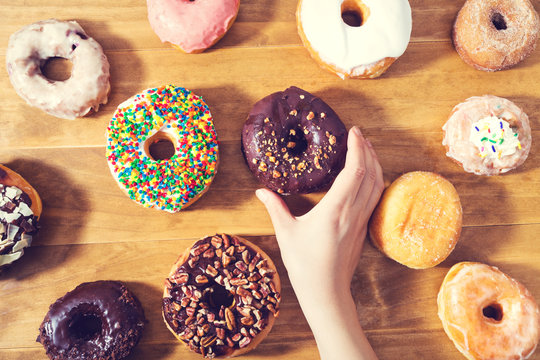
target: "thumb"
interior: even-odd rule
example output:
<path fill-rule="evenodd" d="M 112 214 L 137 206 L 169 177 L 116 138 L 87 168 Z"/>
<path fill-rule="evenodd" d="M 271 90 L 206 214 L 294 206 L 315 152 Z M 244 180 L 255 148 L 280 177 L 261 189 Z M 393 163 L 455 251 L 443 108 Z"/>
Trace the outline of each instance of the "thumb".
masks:
<path fill-rule="evenodd" d="M 276 232 L 277 234 L 278 230 L 288 226 L 294 219 L 289 210 L 287 206 L 281 197 L 275 193 L 267 189 L 256 189 L 256 195 L 260 201 L 264 204 L 271 219 Z"/>

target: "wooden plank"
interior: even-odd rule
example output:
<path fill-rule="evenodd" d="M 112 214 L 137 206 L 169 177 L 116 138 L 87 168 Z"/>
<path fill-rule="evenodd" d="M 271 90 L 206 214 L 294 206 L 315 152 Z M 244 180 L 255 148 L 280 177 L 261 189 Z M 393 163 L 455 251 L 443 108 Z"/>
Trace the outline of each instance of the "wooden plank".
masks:
<path fill-rule="evenodd" d="M 154 353 L 176 354 L 188 359 L 197 359 L 176 343 L 162 322 L 160 304 L 163 280 L 177 256 L 194 241 L 181 240 L 113 242 L 101 244 L 44 246 L 32 246 L 20 261 L 7 270 L 1 283 L 2 301 L 0 305 L 4 328 L 0 335 L 0 355 L 15 359 L 21 353 L 34 353 L 41 345 L 34 343 L 39 325 L 50 303 L 82 282 L 103 279 L 119 279 L 126 282 L 140 299 L 149 321 L 135 358 L 142 359 Z M 540 298 L 540 285 L 537 280 L 540 273 L 540 264 L 536 261 L 540 255 L 540 248 L 529 248 L 540 230 L 540 225 L 511 226 L 466 228 L 454 252 L 440 266 L 425 270 L 412 270 L 390 260 L 368 244 L 353 280 L 352 287 L 358 308 L 358 315 L 368 335 L 381 359 L 395 359 L 394 354 L 399 350 L 404 358 L 416 358 L 418 353 L 433 354 L 441 347 L 447 350 L 437 359 L 457 359 L 456 352 L 444 333 L 437 315 L 436 298 L 438 289 L 447 270 L 458 261 L 479 261 L 496 266 L 525 285 L 536 298 Z M 301 312 L 285 272 L 274 237 L 248 237 L 261 246 L 276 261 L 283 285 L 283 300 L 281 314 L 272 331 L 259 350 L 247 357 L 255 359 L 269 353 L 281 360 L 295 356 L 315 358 L 315 345 L 308 326 Z M 419 346 L 411 348 L 411 342 Z"/>
<path fill-rule="evenodd" d="M 536 105 L 536 84 L 540 82 L 540 71 L 530 71 L 540 67 L 540 52 L 535 52 L 532 57 L 513 70 L 494 74 L 477 71 L 464 64 L 451 45 L 443 43 L 429 44 L 414 44 L 379 80 L 343 80 L 319 68 L 303 47 L 223 50 L 191 56 L 165 50 L 109 53 L 112 70 L 112 88 L 109 102 L 98 113 L 72 121 L 55 118 L 27 105 L 15 92 L 6 75 L 0 78 L 0 98 L 5 99 L 0 105 L 0 127 L 4 130 L 0 134 L 0 144 L 9 148 L 83 146 L 104 145 L 106 128 L 115 109 L 124 100 L 146 88 L 171 83 L 191 89 L 205 99 L 213 114 L 220 141 L 239 140 L 242 126 L 253 104 L 266 95 L 293 85 L 301 87 L 321 97 L 338 113 L 347 126 L 358 125 L 369 134 L 388 135 L 387 143 L 392 143 L 394 136 L 407 137 L 409 131 L 424 132 L 421 137 L 436 137 L 442 141 L 442 127 L 454 106 L 469 97 L 487 93 L 510 98 L 523 108 L 532 120 L 540 118 L 540 110 Z M 0 66 L 4 66 L 5 59 L 0 56 Z M 399 134 L 385 132 L 399 129 Z M 470 83 L 467 87 L 457 86 L 463 83 Z"/>
<path fill-rule="evenodd" d="M 39 0 L 28 1 L 4 0 L 0 5 L 0 13 L 10 14 L 0 26 L 0 38 L 6 39 L 13 33 L 25 25 L 48 18 L 78 21 L 88 34 L 96 39 L 105 50 L 162 49 L 169 49 L 168 45 L 162 43 L 152 30 L 147 19 L 146 3 L 142 1 L 136 3 L 126 0 L 110 2 L 105 5 L 98 1 L 83 1 L 79 2 L 63 1 L 44 2 Z M 295 15 L 297 2 L 284 0 L 280 1 L 242 0 L 237 19 L 227 34 L 213 49 L 248 47 L 281 46 L 301 45 L 301 41 L 297 33 Z M 442 0 L 432 1 L 414 0 L 410 2 L 413 12 L 413 31 L 410 42 L 440 41 L 449 42 L 453 22 L 462 2 L 451 2 Z M 4 55 L 7 44 L 7 40 L 0 45 L 0 55 Z"/>

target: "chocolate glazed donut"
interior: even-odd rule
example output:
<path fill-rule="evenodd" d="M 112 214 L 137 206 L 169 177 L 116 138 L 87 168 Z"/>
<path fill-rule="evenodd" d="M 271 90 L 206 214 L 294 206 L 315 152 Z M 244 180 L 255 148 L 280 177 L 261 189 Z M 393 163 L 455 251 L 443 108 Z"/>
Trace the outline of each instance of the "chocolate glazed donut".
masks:
<path fill-rule="evenodd" d="M 97 281 L 79 285 L 74 289 L 52 304 L 40 327 L 37 341 L 43 344 L 50 359 L 122 359 L 128 356 L 141 337 L 143 328 L 146 321 L 143 310 L 139 301 L 120 281 Z"/>
<path fill-rule="evenodd" d="M 274 93 L 257 102 L 249 114 L 242 131 L 242 152 L 249 168 L 258 180 L 268 188 L 281 194 L 309 193 L 320 190 L 330 183 L 343 168 L 346 154 L 347 130 L 335 112 L 321 99 L 297 87 L 290 87 L 284 91 Z"/>

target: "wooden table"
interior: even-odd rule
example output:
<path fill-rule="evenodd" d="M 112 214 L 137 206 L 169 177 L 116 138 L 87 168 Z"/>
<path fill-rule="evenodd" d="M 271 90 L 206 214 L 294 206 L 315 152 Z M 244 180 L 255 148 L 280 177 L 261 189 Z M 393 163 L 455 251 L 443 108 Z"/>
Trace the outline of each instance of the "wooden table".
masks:
<path fill-rule="evenodd" d="M 143 336 L 130 359 L 200 359 L 188 351 L 167 331 L 160 314 L 163 281 L 176 257 L 197 238 L 218 232 L 243 235 L 257 243 L 275 259 L 284 284 L 281 314 L 268 338 L 245 359 L 317 359 L 318 354 L 312 333 L 299 307 L 281 260 L 269 217 L 253 193 L 259 186 L 246 167 L 240 151 L 240 130 L 253 103 L 266 95 L 295 84 L 323 98 L 341 117 L 347 127 L 358 125 L 373 143 L 382 164 L 387 184 L 407 171 L 424 170 L 441 173 L 455 185 L 461 198 L 464 212 L 462 236 L 455 250 L 444 263 L 430 270 L 411 270 L 389 259 L 368 244 L 354 278 L 353 290 L 359 317 L 380 359 L 463 359 L 444 332 L 437 316 L 436 296 L 444 275 L 454 263 L 468 259 L 495 265 L 525 284 L 535 297 L 540 300 L 540 154 L 540 112 L 538 88 L 540 81 L 540 50 L 512 70 L 495 73 L 479 72 L 461 62 L 450 41 L 451 24 L 464 1 L 412 0 L 414 33 L 406 53 L 378 80 L 343 80 L 323 70 L 312 60 L 297 35 L 295 17 L 296 0 L 242 0 L 239 16 L 227 35 L 213 49 L 197 55 L 185 55 L 161 43 L 148 24 L 145 1 L 124 0 L 24 0 L 0 0 L 0 58 L 0 161 L 20 173 L 40 192 L 44 205 L 40 234 L 24 257 L 0 276 L 0 359 L 46 359 L 42 346 L 35 342 L 38 327 L 51 303 L 80 283 L 101 279 L 123 280 L 139 296 L 149 320 Z M 212 111 L 220 141 L 221 161 L 219 172 L 208 193 L 187 210 L 175 215 L 145 208 L 131 201 L 115 184 L 105 160 L 105 129 L 116 106 L 142 89 L 168 83 L 183 86 L 204 97 Z M 8 36 L 24 25 L 51 17 L 77 20 L 89 34 L 101 43 L 111 64 L 111 92 L 108 104 L 95 114 L 73 121 L 57 119 L 27 105 L 13 90 L 4 67 Z M 534 141 L 528 160 L 517 170 L 503 176 L 483 177 L 468 174 L 444 155 L 441 128 L 454 105 L 471 96 L 485 94 L 507 97 L 521 106 L 530 117 Z M 286 198 L 296 215 L 308 211 L 324 194 Z M 533 3 L 540 10 L 540 0 Z"/>

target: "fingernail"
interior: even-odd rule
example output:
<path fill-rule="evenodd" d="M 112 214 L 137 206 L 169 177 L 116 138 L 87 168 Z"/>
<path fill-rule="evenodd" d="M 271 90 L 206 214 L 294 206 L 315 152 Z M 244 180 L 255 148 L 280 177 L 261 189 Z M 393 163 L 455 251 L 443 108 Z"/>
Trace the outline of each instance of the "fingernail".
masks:
<path fill-rule="evenodd" d="M 259 200 L 263 202 L 266 198 L 266 192 L 262 189 L 257 189 L 255 193 Z"/>
<path fill-rule="evenodd" d="M 356 136 L 360 136 L 362 135 L 361 131 L 357 126 L 353 126 L 352 131 L 353 129 L 353 131 Z"/>

